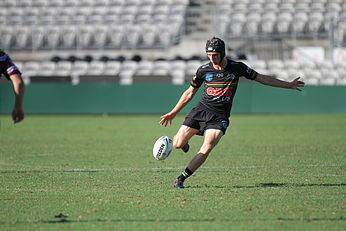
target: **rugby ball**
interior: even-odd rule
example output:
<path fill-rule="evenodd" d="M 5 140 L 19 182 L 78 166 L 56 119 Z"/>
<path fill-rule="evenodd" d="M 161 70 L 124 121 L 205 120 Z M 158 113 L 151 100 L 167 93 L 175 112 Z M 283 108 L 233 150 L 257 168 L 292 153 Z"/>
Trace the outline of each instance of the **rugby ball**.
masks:
<path fill-rule="evenodd" d="M 171 152 L 173 147 L 173 143 L 171 139 L 167 136 L 161 136 L 161 137 L 157 139 L 153 147 L 153 155 L 156 160 L 163 160 L 167 158 Z"/>

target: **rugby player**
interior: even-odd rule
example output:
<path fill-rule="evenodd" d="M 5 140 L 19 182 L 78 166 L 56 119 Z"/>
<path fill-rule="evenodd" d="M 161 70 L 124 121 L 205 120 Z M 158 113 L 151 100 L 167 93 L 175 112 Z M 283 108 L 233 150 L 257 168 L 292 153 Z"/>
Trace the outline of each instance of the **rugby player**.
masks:
<path fill-rule="evenodd" d="M 199 67 L 193 77 L 189 87 L 181 96 L 174 108 L 168 113 L 161 116 L 160 124 L 164 126 L 171 125 L 172 121 L 184 106 L 188 104 L 194 96 L 200 87 L 204 84 L 204 91 L 199 103 L 186 116 L 182 125 L 173 139 L 173 148 L 180 149 L 187 153 L 189 149 L 189 140 L 195 135 L 204 135 L 204 141 L 197 154 L 191 159 L 186 168 L 177 178 L 174 183 L 174 187 L 179 188 L 184 188 L 184 181 L 194 173 L 206 160 L 210 153 L 220 140 L 225 133 L 229 125 L 229 119 L 231 111 L 233 99 L 235 95 L 240 77 L 244 77 L 247 79 L 256 81 L 262 84 L 274 87 L 301 90 L 300 87 L 304 87 L 304 83 L 299 77 L 289 82 L 281 80 L 271 76 L 258 73 L 243 63 L 226 58 L 225 45 L 224 41 L 217 37 L 213 37 L 206 42 L 206 52 L 210 62 Z"/>
<path fill-rule="evenodd" d="M 3 76 L 7 79 L 12 82 L 15 97 L 15 101 L 14 106 L 12 112 L 12 119 L 14 123 L 18 123 L 24 119 L 23 103 L 24 89 L 24 83 L 22 78 L 21 73 L 17 67 L 12 61 L 8 54 L 7 55 L 4 51 L 0 50 L 0 78 Z"/>

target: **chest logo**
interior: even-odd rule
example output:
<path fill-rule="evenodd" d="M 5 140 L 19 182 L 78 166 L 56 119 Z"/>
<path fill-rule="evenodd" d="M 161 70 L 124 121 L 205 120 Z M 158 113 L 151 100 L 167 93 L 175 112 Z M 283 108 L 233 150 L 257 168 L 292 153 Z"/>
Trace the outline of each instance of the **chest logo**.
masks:
<path fill-rule="evenodd" d="M 208 83 L 209 82 L 213 79 L 213 74 L 209 73 L 207 73 L 205 77 L 205 79 Z"/>

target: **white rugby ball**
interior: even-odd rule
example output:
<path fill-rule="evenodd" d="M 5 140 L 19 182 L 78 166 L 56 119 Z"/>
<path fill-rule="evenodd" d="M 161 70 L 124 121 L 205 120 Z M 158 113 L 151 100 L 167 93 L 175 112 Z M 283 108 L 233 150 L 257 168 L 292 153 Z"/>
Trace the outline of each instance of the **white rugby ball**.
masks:
<path fill-rule="evenodd" d="M 173 147 L 173 143 L 171 139 L 167 136 L 161 136 L 161 137 L 157 139 L 154 145 L 153 150 L 153 155 L 156 160 L 163 160 L 167 158 L 171 152 Z"/>

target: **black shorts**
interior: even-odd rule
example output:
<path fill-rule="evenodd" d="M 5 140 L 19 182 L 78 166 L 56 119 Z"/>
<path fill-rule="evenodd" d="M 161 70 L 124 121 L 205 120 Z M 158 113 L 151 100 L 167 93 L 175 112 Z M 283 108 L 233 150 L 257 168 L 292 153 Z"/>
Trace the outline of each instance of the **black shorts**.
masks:
<path fill-rule="evenodd" d="M 217 114 L 207 109 L 203 108 L 197 106 L 197 107 L 194 108 L 187 114 L 183 123 L 183 125 L 199 130 L 198 136 L 199 135 L 203 135 L 206 129 L 216 129 L 220 130 L 225 134 L 228 126 L 229 124 L 229 118 L 224 115 Z"/>

